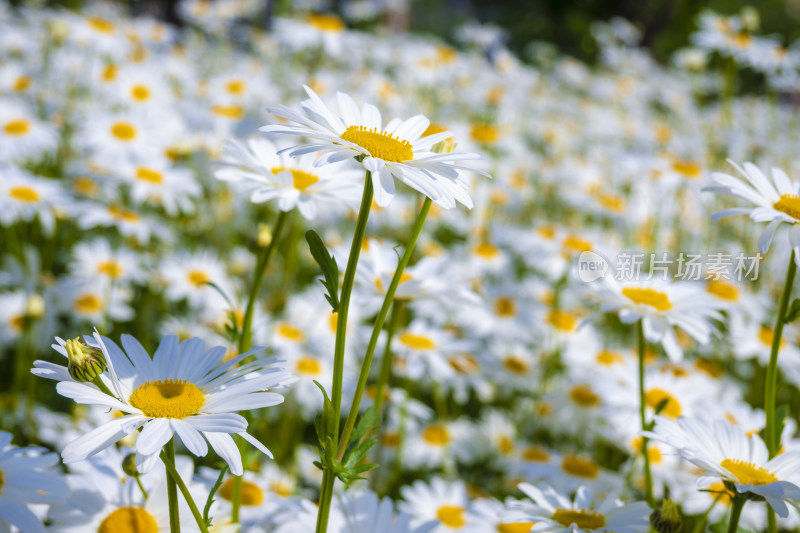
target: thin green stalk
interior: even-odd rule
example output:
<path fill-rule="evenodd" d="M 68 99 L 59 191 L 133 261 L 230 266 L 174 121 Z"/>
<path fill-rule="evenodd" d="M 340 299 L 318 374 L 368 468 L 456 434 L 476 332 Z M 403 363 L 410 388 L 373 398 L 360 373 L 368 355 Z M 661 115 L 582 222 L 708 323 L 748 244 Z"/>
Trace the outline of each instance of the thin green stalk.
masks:
<path fill-rule="evenodd" d="M 376 385 L 374 405 L 377 411 L 379 420 L 382 419 L 381 413 L 384 401 L 384 390 L 389 384 L 393 364 L 394 354 L 390 347 L 398 324 L 402 309 L 402 301 L 396 300 L 393 305 L 387 330 L 386 341 L 377 383 Z"/>
<path fill-rule="evenodd" d="M 708 508 L 698 520 L 696 524 L 692 530 L 692 533 L 700 533 L 703 531 L 709 515 L 713 509 L 720 500 L 722 498 L 722 494 L 716 496 Z"/>
<path fill-rule="evenodd" d="M 149 498 L 149 494 L 148 493 L 144 487 L 141 481 L 140 476 L 136 475 L 138 476 L 134 476 L 134 478 L 137 484 L 145 499 L 145 500 Z"/>
<path fill-rule="evenodd" d="M 207 533 L 206 523 L 199 511 L 185 483 L 179 474 L 175 466 L 174 437 L 165 447 L 160 456 L 169 474 L 167 479 L 168 483 L 168 494 L 170 497 L 170 515 L 171 527 L 173 527 L 172 494 L 177 485 L 189 507 L 201 533 Z M 175 510 L 174 517 L 179 531 L 179 521 L 177 505 L 177 493 L 175 493 Z M 172 491 L 169 490 L 171 485 Z"/>
<path fill-rule="evenodd" d="M 730 518 L 728 526 L 728 533 L 737 533 L 738 525 L 741 513 L 747 498 L 745 494 L 738 493 L 734 497 L 732 501 Z"/>
<path fill-rule="evenodd" d="M 339 428 L 341 413 L 341 403 L 347 320 L 351 293 L 354 283 L 356 268 L 360 254 L 373 197 L 373 186 L 370 174 L 367 170 L 366 178 L 354 234 L 340 294 L 338 311 L 335 347 L 333 380 L 331 392 L 331 401 L 333 409 L 332 418 L 332 434 L 330 435 L 334 449 L 338 446 Z M 316 533 L 326 533 L 335 478 L 333 471 L 328 467 L 323 470 L 323 481 L 316 527 Z"/>
<path fill-rule="evenodd" d="M 643 329 L 643 323 L 640 319 L 637 326 L 638 340 L 638 363 L 639 399 L 641 430 L 643 431 L 647 430 L 646 409 L 644 379 L 646 342 Z M 643 436 L 642 439 L 641 451 L 643 456 L 645 481 L 645 494 L 648 505 L 652 508 L 654 504 L 652 484 L 652 478 L 648 450 L 648 445 L 649 439 Z"/>
<path fill-rule="evenodd" d="M 255 271 L 252 285 L 243 321 L 241 335 L 239 341 L 239 353 L 243 353 L 250 349 L 252 345 L 252 338 L 251 331 L 253 314 L 258 296 L 269 261 L 280 235 L 285 222 L 290 212 L 280 211 L 272 231 L 272 237 L 268 246 L 263 249 L 258 259 Z"/>
<path fill-rule="evenodd" d="M 768 367 L 766 376 L 764 408 L 766 416 L 765 439 L 770 458 L 774 457 L 780 449 L 780 437 L 777 433 L 776 414 L 776 400 L 777 378 L 778 358 L 784 323 L 797 267 L 793 252 L 789 259 L 785 283 L 778 313 L 776 319 Z"/>
<path fill-rule="evenodd" d="M 170 529 L 171 533 L 180 533 L 180 523 L 176 479 L 171 475 L 167 477 L 167 492 L 169 509 L 170 525 Z M 162 452 L 161 457 L 165 465 L 170 464 L 174 466 L 175 448 L 173 437 L 165 446 Z"/>
<path fill-rule="evenodd" d="M 426 198 L 414 224 L 411 235 L 393 276 L 380 310 L 376 318 L 362 365 L 354 396 L 338 448 L 338 459 L 341 460 L 346 449 L 359 412 L 360 403 L 365 389 L 376 347 L 387 315 L 394 301 L 394 296 L 402 278 L 403 273 L 411 258 L 417 241 L 432 203 L 430 198 Z"/>
<path fill-rule="evenodd" d="M 243 483 L 243 476 L 234 476 L 232 493 L 231 497 L 232 501 L 231 522 L 235 524 L 239 522 L 242 489 Z"/>

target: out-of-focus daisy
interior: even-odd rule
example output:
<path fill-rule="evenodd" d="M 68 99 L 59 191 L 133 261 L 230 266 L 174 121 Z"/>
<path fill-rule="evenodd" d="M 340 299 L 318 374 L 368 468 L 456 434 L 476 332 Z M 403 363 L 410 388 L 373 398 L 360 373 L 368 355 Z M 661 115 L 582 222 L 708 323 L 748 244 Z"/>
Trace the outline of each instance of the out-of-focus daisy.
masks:
<path fill-rule="evenodd" d="M 2 431 L 0 435 L 0 530 L 10 531 L 9 523 L 25 533 L 44 533 L 45 527 L 36 515 L 28 508 L 28 504 L 51 504 L 63 502 L 69 493 L 68 485 L 56 474 L 46 470 L 58 463 L 58 456 L 38 447 L 27 447 L 21 448 L 11 445 L 12 434 Z"/>
<path fill-rule="evenodd" d="M 15 166 L 0 166 L 0 221 L 4 225 L 8 225 L 20 220 L 29 221 L 37 217 L 45 230 L 49 233 L 53 230 L 55 223 L 54 206 L 65 207 L 65 202 L 63 191 L 57 183 L 40 178 L 33 177 Z M 69 206 L 68 199 L 66 205 Z"/>
<path fill-rule="evenodd" d="M 616 311 L 623 323 L 633 323 L 641 319 L 645 337 L 649 342 L 662 344 L 668 356 L 675 362 L 683 358 L 683 349 L 679 344 L 673 327 L 677 326 L 703 345 L 709 342 L 713 331 L 711 320 L 721 320 L 722 316 L 719 311 L 723 306 L 722 302 L 712 297 L 700 287 L 696 287 L 689 282 L 669 283 L 661 280 L 620 282 L 608 275 L 599 286 L 598 295 L 602 303 L 602 311 Z"/>
<path fill-rule="evenodd" d="M 34 114 L 27 110 L 27 106 L 22 103 L 5 100 L 0 100 L 0 161 L 7 162 L 39 157 L 49 150 L 53 150 L 58 145 L 58 137 L 56 131 L 51 125 L 36 119 Z"/>
<path fill-rule="evenodd" d="M 438 520 L 441 526 L 434 530 L 441 533 L 461 530 L 467 523 L 467 510 L 469 506 L 469 499 L 463 481 L 447 482 L 440 478 L 433 478 L 429 484 L 422 481 L 418 481 L 401 489 L 403 500 L 399 505 L 400 510 L 412 516 L 412 524 L 417 525 L 423 524 L 431 520 Z"/>
<path fill-rule="evenodd" d="M 227 165 L 215 171 L 215 176 L 222 180 L 242 183 L 250 193 L 251 202 L 260 203 L 277 198 L 279 210 L 288 211 L 296 207 L 305 218 L 313 219 L 318 211 L 318 203 L 329 203 L 337 205 L 357 206 L 360 193 L 360 183 L 361 173 L 343 164 L 315 166 L 313 156 L 307 155 L 296 158 L 278 155 L 278 148 L 267 139 L 251 138 L 245 144 L 234 139 L 228 140 L 223 149 L 223 162 Z"/>
<path fill-rule="evenodd" d="M 660 441 L 674 448 L 688 461 L 702 468 L 715 479 L 733 485 L 738 493 L 751 493 L 764 498 L 780 517 L 786 517 L 790 513 L 786 503 L 800 501 L 800 453 L 796 451 L 786 451 L 771 459 L 764 441 L 757 434 L 747 435 L 742 427 L 723 420 L 707 421 L 698 418 L 680 417 L 675 421 L 657 416 L 654 431 L 646 433 L 650 438 Z M 706 479 L 699 478 L 698 485 Z"/>
<path fill-rule="evenodd" d="M 97 349 L 101 349 L 109 372 L 100 375 L 100 379 L 113 396 L 103 393 L 92 382 L 75 382 L 64 367 L 44 361 L 36 361 L 33 372 L 37 375 L 58 381 L 57 392 L 79 403 L 106 406 L 126 414 L 106 423 L 68 444 L 61 453 L 65 463 L 79 461 L 91 456 L 142 427 L 136 441 L 136 464 L 141 472 L 149 471 L 155 463 L 163 446 L 177 434 L 190 452 L 197 456 L 205 456 L 208 450 L 207 441 L 229 466 L 232 473 L 239 476 L 243 472 L 241 456 L 231 434 L 236 433 L 264 453 L 271 456 L 269 450 L 246 431 L 247 421 L 235 411 L 256 409 L 279 404 L 283 401 L 282 395 L 266 390 L 282 387 L 294 382 L 296 378 L 278 367 L 271 367 L 273 360 L 260 358 L 244 363 L 254 352 L 246 352 L 220 365 L 226 350 L 223 346 L 206 351 L 204 342 L 196 338 L 181 342 L 174 336 L 164 337 L 152 358 L 135 338 L 125 334 L 121 338 L 125 353 L 111 340 L 94 333 L 94 339 L 86 338 Z M 52 348 L 67 357 L 66 342 L 57 337 L 58 342 Z"/>
<path fill-rule="evenodd" d="M 800 186 L 789 178 L 783 170 L 774 166 L 771 170 L 771 181 L 756 165 L 746 161 L 742 167 L 729 160 L 732 165 L 746 178 L 747 182 L 730 175 L 718 172 L 712 174 L 712 179 L 715 184 L 704 189 L 711 192 L 728 194 L 745 200 L 755 205 L 755 207 L 741 207 L 724 209 L 711 216 L 713 220 L 735 215 L 747 214 L 754 222 L 769 222 L 759 237 L 758 242 L 759 251 L 763 254 L 767 252 L 775 234 L 782 223 L 789 224 L 789 243 L 794 252 L 796 262 L 800 263 Z"/>
<path fill-rule="evenodd" d="M 344 523 L 338 531 L 342 533 L 427 533 L 436 529 L 439 524 L 434 520 L 413 526 L 411 524 L 411 515 L 402 512 L 395 515 L 392 502 L 389 498 L 380 499 L 373 491 L 363 491 L 357 493 L 347 492 L 339 496 L 339 503 L 343 509 Z"/>
<path fill-rule="evenodd" d="M 292 156 L 313 152 L 324 152 L 316 162 L 317 165 L 359 157 L 364 168 L 371 172 L 376 203 L 380 206 L 388 205 L 395 193 L 394 177 L 427 196 L 443 208 L 454 208 L 457 201 L 472 208 L 472 201 L 467 192 L 468 182 L 459 170 L 465 168 L 460 161 L 480 159 L 478 155 L 454 152 L 438 154 L 431 151 L 434 145 L 453 136 L 449 131 L 421 137 L 431 123 L 424 115 L 417 115 L 405 121 L 393 118 L 384 128 L 380 111 L 372 104 L 364 104 L 360 109 L 349 95 L 336 93 L 340 114 L 333 113 L 309 86 L 304 87 L 310 98 L 301 104 L 302 113 L 283 106 L 269 109 L 275 116 L 286 119 L 290 123 L 264 126 L 260 131 L 291 134 L 313 139 L 314 143 L 296 146 L 287 150 Z"/>
<path fill-rule="evenodd" d="M 120 172 L 124 178 L 131 186 L 131 196 L 136 203 L 162 206 L 169 215 L 175 215 L 179 212 L 193 212 L 195 203 L 192 201 L 199 196 L 202 190 L 192 173 L 187 169 L 173 166 L 165 157 L 153 157 L 142 163 L 122 165 Z"/>
<path fill-rule="evenodd" d="M 100 282 L 104 285 L 125 284 L 143 281 L 146 273 L 142 267 L 140 258 L 132 250 L 125 248 L 113 249 L 108 240 L 100 238 L 95 240 L 83 242 L 76 245 L 73 254 L 74 259 L 70 265 L 74 277 L 86 281 Z"/>
<path fill-rule="evenodd" d="M 536 532 L 587 533 L 591 532 L 642 533 L 650 530 L 650 509 L 645 502 L 623 503 L 611 495 L 600 501 L 595 500 L 591 489 L 584 486 L 578 488 L 573 500 L 547 485 L 535 486 L 528 483 L 521 483 L 518 488 L 534 501 L 534 506 L 527 502 L 513 503 L 505 516 L 505 522 L 534 522 Z"/>

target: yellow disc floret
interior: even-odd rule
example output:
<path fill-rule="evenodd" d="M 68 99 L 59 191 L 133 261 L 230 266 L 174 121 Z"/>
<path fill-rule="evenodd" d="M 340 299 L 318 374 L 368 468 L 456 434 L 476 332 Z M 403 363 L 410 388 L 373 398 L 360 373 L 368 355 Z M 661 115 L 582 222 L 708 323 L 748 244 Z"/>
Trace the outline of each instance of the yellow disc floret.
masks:
<path fill-rule="evenodd" d="M 205 398 L 201 390 L 195 385 L 185 380 L 168 379 L 147 382 L 141 385 L 132 393 L 129 399 L 129 404 L 141 410 L 145 416 L 157 418 L 184 418 L 198 412 L 204 404 Z"/>
<path fill-rule="evenodd" d="M 443 525 L 453 528 L 460 528 L 467 524 L 463 516 L 464 509 L 458 506 L 452 505 L 444 505 L 439 508 L 436 515 Z"/>
<path fill-rule="evenodd" d="M 369 129 L 363 126 L 349 126 L 340 136 L 341 139 L 355 144 L 366 150 L 371 156 L 389 162 L 402 162 L 412 160 L 414 156 L 412 146 L 408 141 L 402 140 L 391 134 L 372 128 Z"/>
<path fill-rule="evenodd" d="M 800 220 L 800 198 L 798 195 L 788 194 L 782 194 L 779 200 L 774 204 L 773 208 L 788 215 L 793 218 Z"/>
<path fill-rule="evenodd" d="M 247 506 L 256 506 L 261 504 L 264 499 L 264 492 L 259 486 L 252 482 L 247 480 L 243 480 L 241 488 L 241 504 Z M 226 500 L 233 501 L 234 483 L 234 478 L 229 478 L 220 486 L 219 491 L 220 496 Z"/>
<path fill-rule="evenodd" d="M 30 122 L 25 119 L 16 119 L 5 123 L 3 129 L 6 134 L 14 136 L 21 136 L 27 134 L 30 129 Z"/>
<path fill-rule="evenodd" d="M 719 464 L 736 477 L 739 483 L 746 485 L 765 485 L 778 481 L 777 477 L 769 471 L 752 463 L 736 459 L 725 459 Z"/>
<path fill-rule="evenodd" d="M 582 529 L 587 530 L 600 528 L 605 526 L 605 518 L 603 515 L 584 510 L 576 510 L 560 508 L 553 513 L 552 519 L 564 526 L 569 526 L 573 524 Z"/>
<path fill-rule="evenodd" d="M 627 287 L 622 289 L 622 294 L 630 300 L 637 304 L 646 305 L 654 308 L 659 311 L 667 311 L 673 307 L 666 293 L 653 289 L 647 288 Z"/>
<path fill-rule="evenodd" d="M 159 529 L 158 525 L 154 517 L 143 508 L 129 506 L 119 508 L 110 513 L 101 523 L 98 529 L 98 533 L 158 533 Z"/>

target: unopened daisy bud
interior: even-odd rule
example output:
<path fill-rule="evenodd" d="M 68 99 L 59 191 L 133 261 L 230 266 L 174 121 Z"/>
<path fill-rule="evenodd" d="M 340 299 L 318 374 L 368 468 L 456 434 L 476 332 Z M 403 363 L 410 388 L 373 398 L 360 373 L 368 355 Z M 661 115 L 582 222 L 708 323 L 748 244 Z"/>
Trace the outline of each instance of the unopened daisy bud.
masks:
<path fill-rule="evenodd" d="M 35 319 L 41 318 L 45 312 L 45 303 L 42 297 L 37 294 L 32 294 L 27 300 L 25 305 L 24 314 L 26 318 Z"/>
<path fill-rule="evenodd" d="M 89 346 L 82 342 L 80 337 L 66 341 L 65 346 L 69 360 L 68 367 L 68 371 L 70 375 L 75 381 L 82 382 L 91 382 L 106 370 L 106 363 L 102 351 L 98 348 Z"/>
<path fill-rule="evenodd" d="M 746 6 L 741 9 L 741 18 L 744 28 L 749 31 L 755 31 L 759 29 L 760 25 L 760 16 L 759 12 L 755 7 L 751 6 Z"/>
<path fill-rule="evenodd" d="M 129 453 L 123 458 L 122 463 L 122 469 L 125 474 L 131 477 L 137 477 L 141 475 L 136 466 L 136 453 Z"/>
<path fill-rule="evenodd" d="M 259 224 L 258 227 L 257 242 L 259 246 L 264 247 L 268 246 L 272 240 L 272 233 L 271 229 L 268 225 L 264 224 Z"/>
<path fill-rule="evenodd" d="M 682 526 L 681 517 L 677 504 L 670 499 L 666 499 L 658 509 L 654 510 L 650 516 L 650 522 L 654 530 L 659 533 L 676 533 L 680 531 Z"/>
<path fill-rule="evenodd" d="M 451 153 L 455 151 L 456 145 L 454 137 L 451 137 L 436 144 L 432 147 L 431 151 L 437 153 Z"/>

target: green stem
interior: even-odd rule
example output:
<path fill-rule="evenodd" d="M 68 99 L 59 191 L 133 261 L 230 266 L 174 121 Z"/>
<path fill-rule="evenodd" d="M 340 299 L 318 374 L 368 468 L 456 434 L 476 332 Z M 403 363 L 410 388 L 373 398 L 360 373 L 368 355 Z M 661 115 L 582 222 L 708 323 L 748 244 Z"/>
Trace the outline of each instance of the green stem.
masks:
<path fill-rule="evenodd" d="M 145 500 L 149 498 L 149 494 L 148 493 L 144 487 L 139 476 L 138 475 L 134 477 L 139 488 L 143 495 L 145 499 Z"/>
<path fill-rule="evenodd" d="M 333 410 L 332 419 L 331 445 L 336 449 L 338 445 L 344 361 L 347 319 L 351 294 L 355 278 L 356 268 L 360 254 L 373 197 L 373 186 L 370 174 L 367 170 L 362 198 L 342 286 L 338 309 L 334 361 L 333 381 L 331 392 L 331 399 Z M 335 477 L 330 465 L 323 470 L 323 477 L 322 490 L 316 528 L 316 533 L 326 533 Z"/>
<path fill-rule="evenodd" d="M 376 347 L 387 315 L 394 301 L 394 296 L 402 278 L 403 273 L 410 260 L 423 225 L 431 206 L 431 199 L 426 197 L 424 202 L 415 222 L 405 250 L 395 271 L 379 312 L 376 318 L 362 365 L 354 396 L 339 444 L 337 458 L 341 460 L 346 449 L 359 412 L 360 403 L 365 389 Z"/>
<path fill-rule="evenodd" d="M 728 533 L 737 533 L 738 525 L 741 513 L 747 498 L 745 494 L 736 493 L 738 494 L 734 497 L 732 501 L 730 518 L 728 526 Z"/>
<path fill-rule="evenodd" d="M 776 515 L 774 510 L 771 506 L 767 506 L 767 523 L 768 521 L 767 527 L 768 533 L 777 533 L 777 526 Z"/>
<path fill-rule="evenodd" d="M 98 387 L 102 392 L 114 398 L 117 396 L 113 394 L 103 382 L 99 375 L 92 380 L 92 383 Z"/>
<path fill-rule="evenodd" d="M 185 483 L 180 476 L 175 466 L 174 437 L 162 451 L 161 458 L 169 474 L 168 480 L 168 494 L 170 497 L 170 512 L 171 528 L 173 525 L 172 501 L 173 493 L 177 485 L 189 507 L 194 518 L 199 528 L 202 533 L 207 533 L 207 529 L 205 521 L 199 511 Z M 179 530 L 179 523 L 177 505 L 177 492 L 174 495 L 176 505 L 174 514 L 175 522 Z M 171 491 L 169 490 L 171 485 Z"/>
<path fill-rule="evenodd" d="M 250 349 L 252 345 L 252 338 L 251 332 L 253 316 L 257 299 L 270 258 L 278 240 L 285 222 L 290 212 L 280 211 L 272 232 L 272 237 L 268 246 L 262 250 L 257 262 L 252 285 L 242 325 L 242 330 L 239 342 L 239 353 L 243 353 Z"/>
<path fill-rule="evenodd" d="M 785 283 L 778 314 L 776 319 L 769 361 L 766 377 L 764 408 L 766 416 L 765 439 L 770 458 L 774 457 L 780 449 L 780 437 L 777 433 L 776 414 L 776 400 L 778 357 L 785 318 L 797 268 L 793 252 L 789 259 Z"/>
<path fill-rule="evenodd" d="M 391 344 L 401 315 L 402 301 L 395 301 L 393 305 L 387 331 L 386 341 L 377 383 L 376 384 L 375 398 L 374 405 L 378 414 L 378 420 L 382 419 L 381 413 L 384 401 L 384 390 L 389 384 L 393 363 L 393 352 L 391 349 Z"/>
<path fill-rule="evenodd" d="M 232 501 L 231 522 L 235 524 L 239 522 L 242 489 L 243 483 L 243 476 L 234 476 L 232 493 L 231 497 Z"/>
<path fill-rule="evenodd" d="M 638 340 L 638 368 L 640 420 L 642 432 L 647 430 L 646 409 L 644 380 L 645 368 L 645 360 L 646 342 L 643 329 L 643 323 L 640 319 L 637 326 Z M 648 450 L 648 446 L 649 438 L 642 436 L 641 452 L 643 456 L 645 481 L 645 490 L 646 500 L 650 507 L 654 508 L 654 503 L 652 487 L 652 478 Z"/>
<path fill-rule="evenodd" d="M 167 492 L 169 509 L 170 525 L 170 529 L 171 533 L 180 533 L 180 523 L 177 493 L 177 487 L 175 478 L 171 475 L 167 477 Z M 162 451 L 161 457 L 168 471 L 171 464 L 174 467 L 175 447 L 173 438 L 167 443 Z"/>

